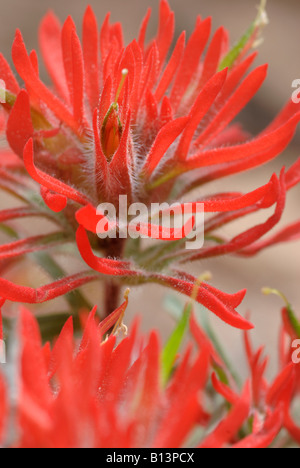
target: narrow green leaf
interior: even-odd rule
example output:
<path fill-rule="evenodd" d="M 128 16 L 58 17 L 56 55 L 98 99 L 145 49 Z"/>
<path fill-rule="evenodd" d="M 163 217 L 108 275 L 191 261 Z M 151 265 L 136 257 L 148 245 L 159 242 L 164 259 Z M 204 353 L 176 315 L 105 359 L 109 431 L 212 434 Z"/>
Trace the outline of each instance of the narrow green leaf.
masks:
<path fill-rule="evenodd" d="M 161 358 L 162 378 L 163 385 L 166 385 L 172 372 L 175 360 L 180 347 L 186 332 L 188 328 L 190 318 L 192 310 L 192 304 L 188 303 L 180 320 L 177 326 L 172 334 L 169 339 L 163 350 Z"/>
<path fill-rule="evenodd" d="M 288 316 L 291 324 L 291 325 L 299 339 L 300 337 L 300 324 L 290 304 L 287 307 Z"/>
<path fill-rule="evenodd" d="M 1 231 L 7 235 L 13 238 L 17 239 L 18 237 L 18 235 L 14 229 L 4 224 L 0 224 L 0 231 Z"/>
<path fill-rule="evenodd" d="M 232 68 L 232 67 L 246 46 L 248 42 L 253 34 L 255 29 L 254 23 L 252 23 L 252 24 L 248 29 L 244 35 L 242 37 L 233 47 L 226 56 L 225 56 L 220 65 L 219 68 L 220 71 L 226 68 Z"/>
<path fill-rule="evenodd" d="M 280 291 L 276 289 L 272 288 L 263 288 L 262 290 L 263 294 L 268 295 L 273 294 L 279 297 L 284 301 L 288 315 L 289 320 L 292 327 L 298 337 L 300 338 L 300 323 L 296 316 L 290 303 L 285 295 Z"/>
<path fill-rule="evenodd" d="M 266 0 L 261 0 L 258 14 L 256 18 L 247 30 L 239 40 L 224 58 L 221 63 L 219 67 L 220 71 L 226 68 L 232 68 L 236 61 L 239 57 L 247 45 L 249 41 L 253 38 L 253 35 L 257 32 L 256 42 L 259 41 L 259 35 L 260 31 L 268 22 L 266 11 Z"/>

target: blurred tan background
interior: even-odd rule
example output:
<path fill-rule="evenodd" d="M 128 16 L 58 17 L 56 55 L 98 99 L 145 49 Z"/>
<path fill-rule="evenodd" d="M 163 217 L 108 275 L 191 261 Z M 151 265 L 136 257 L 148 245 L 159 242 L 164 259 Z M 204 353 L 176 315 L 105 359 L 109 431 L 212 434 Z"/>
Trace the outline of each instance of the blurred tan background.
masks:
<path fill-rule="evenodd" d="M 262 286 L 269 286 L 281 289 L 285 293 L 300 315 L 300 290 L 299 286 L 300 270 L 300 242 L 270 249 L 252 260 L 241 260 L 234 258 L 222 258 L 193 265 L 192 270 L 197 276 L 207 269 L 213 273 L 213 285 L 229 292 L 234 292 L 247 286 L 249 295 L 239 309 L 242 314 L 249 310 L 252 314 L 252 320 L 257 327 L 253 335 L 256 344 L 265 343 L 275 363 L 281 302 L 276 297 L 263 297 L 260 291 Z M 243 113 L 241 119 L 248 130 L 254 134 L 261 130 L 274 116 L 289 98 L 292 91 L 291 84 L 293 80 L 300 77 L 300 0 L 269 0 L 268 5 L 269 26 L 264 31 L 265 42 L 260 46 L 260 54 L 256 64 L 268 62 L 270 66 L 268 78 L 261 90 Z M 0 0 L 0 49 L 8 59 L 16 27 L 21 29 L 28 49 L 37 48 L 37 30 L 39 21 L 48 9 L 52 9 L 62 21 L 70 13 L 80 29 L 83 14 L 87 4 L 92 4 L 100 25 L 107 11 L 112 11 L 112 19 L 122 21 L 127 41 L 131 40 L 136 34 L 148 6 L 154 8 L 149 32 L 155 33 L 157 21 L 158 0 L 72 0 Z M 184 29 L 190 32 L 194 26 L 196 15 L 213 16 L 214 29 L 223 24 L 230 32 L 231 42 L 235 42 L 246 29 L 256 14 L 256 7 L 260 0 L 169 0 L 176 14 L 177 35 Z M 147 286 L 132 292 L 128 318 L 128 322 L 137 312 L 143 315 L 143 328 L 156 327 L 161 329 L 165 338 L 175 323 L 163 309 L 162 300 L 169 292 L 157 286 Z M 213 183 L 209 187 L 213 193 L 218 189 L 251 190 L 262 184 L 266 183 L 273 171 L 279 171 L 282 165 L 290 165 L 300 154 L 300 132 L 293 143 L 278 160 L 262 168 L 241 176 L 230 177 L 219 183 Z M 229 354 L 243 367 L 240 353 L 241 335 L 238 331 L 232 330 L 213 317 L 212 321 L 215 325 Z M 299 200 L 300 189 L 295 189 L 289 194 L 287 210 L 282 223 L 300 218 Z M 231 229 L 225 228 L 224 233 L 231 234 Z"/>

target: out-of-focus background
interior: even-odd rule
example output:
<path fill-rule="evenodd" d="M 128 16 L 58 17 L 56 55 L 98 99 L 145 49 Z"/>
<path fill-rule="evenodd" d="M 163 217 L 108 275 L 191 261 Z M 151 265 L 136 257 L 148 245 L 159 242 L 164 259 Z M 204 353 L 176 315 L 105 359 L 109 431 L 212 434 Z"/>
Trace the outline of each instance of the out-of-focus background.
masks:
<path fill-rule="evenodd" d="M 270 286 L 282 290 L 300 314 L 300 242 L 273 248 L 252 259 L 241 260 L 233 257 L 202 262 L 194 265 L 191 270 L 196 276 L 207 270 L 213 272 L 213 285 L 228 292 L 234 292 L 247 286 L 248 294 L 239 311 L 244 314 L 249 310 L 256 329 L 253 333 L 254 344 L 265 344 L 275 364 L 281 303 L 277 297 L 266 297 L 261 294 L 261 287 Z M 264 128 L 291 96 L 293 80 L 300 78 L 300 0 L 269 0 L 268 5 L 269 26 L 264 31 L 264 42 L 260 47 L 260 53 L 256 64 L 269 62 L 269 75 L 261 90 L 242 114 L 240 119 L 248 130 L 254 134 Z M 148 35 L 156 33 L 159 0 L 48 0 L 0 0 L 0 50 L 9 60 L 11 46 L 16 28 L 21 29 L 28 49 L 37 48 L 37 32 L 39 20 L 51 8 L 63 22 L 70 13 L 79 29 L 86 5 L 92 4 L 100 25 L 107 11 L 111 11 L 113 21 L 122 20 L 126 40 L 130 41 L 137 33 L 141 21 L 148 7 L 152 7 L 153 13 Z M 176 14 L 176 36 L 184 29 L 191 33 L 198 13 L 203 17 L 212 16 L 214 29 L 223 24 L 230 32 L 231 42 L 234 43 L 242 34 L 256 15 L 256 7 L 260 0 L 168 0 Z M 174 323 L 170 317 L 164 310 L 163 300 L 170 292 L 155 285 L 151 285 L 132 291 L 128 317 L 128 322 L 139 312 L 143 318 L 142 325 L 144 329 L 156 327 L 162 330 L 163 337 L 167 336 Z M 214 192 L 220 187 L 222 191 L 229 189 L 247 191 L 267 182 L 274 171 L 278 172 L 283 165 L 290 165 L 300 154 L 300 132 L 291 145 L 276 161 L 245 175 L 232 177 L 210 185 L 208 189 Z M 228 353 L 242 369 L 244 362 L 240 352 L 241 333 L 226 326 L 217 319 L 211 318 Z M 300 188 L 289 193 L 287 209 L 281 227 L 286 222 L 300 218 Z M 224 234 L 232 232 L 231 228 L 226 228 Z M 184 298 L 177 296 L 183 305 Z"/>

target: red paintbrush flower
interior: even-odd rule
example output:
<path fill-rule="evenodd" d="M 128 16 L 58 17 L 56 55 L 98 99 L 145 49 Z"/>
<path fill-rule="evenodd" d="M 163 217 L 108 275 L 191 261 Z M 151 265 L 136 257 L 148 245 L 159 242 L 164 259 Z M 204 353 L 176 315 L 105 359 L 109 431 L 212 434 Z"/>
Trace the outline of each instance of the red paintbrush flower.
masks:
<path fill-rule="evenodd" d="M 23 308 L 21 315 L 20 331 L 21 345 L 21 377 L 17 407 L 17 420 L 20 430 L 20 438 L 13 444 L 19 447 L 146 447 L 176 447 L 182 444 L 195 424 L 206 422 L 207 417 L 201 406 L 200 394 L 206 385 L 209 365 L 209 348 L 202 345 L 202 351 L 193 363 L 190 347 L 167 389 L 163 390 L 160 379 L 160 348 L 157 333 L 152 333 L 134 361 L 132 356 L 141 348 L 138 344 L 136 326 L 130 336 L 124 340 L 114 349 L 115 337 L 111 336 L 108 340 L 100 344 L 101 333 L 95 322 L 92 314 L 89 319 L 81 342 L 76 351 L 74 346 L 72 320 L 67 322 L 52 350 L 48 346 L 42 347 L 37 324 L 29 312 Z M 245 417 L 250 410 L 247 406 Z"/>
<path fill-rule="evenodd" d="M 37 322 L 25 308 L 21 311 L 19 329 L 21 348 L 19 386 L 15 421 L 18 429 L 17 438 L 9 442 L 16 447 L 47 447 L 51 448 L 102 447 L 180 447 L 196 424 L 206 424 L 208 417 L 203 408 L 201 396 L 207 381 L 209 365 L 208 351 L 203 347 L 196 358 L 192 357 L 190 346 L 180 365 L 166 388 L 162 384 L 161 361 L 161 348 L 158 335 L 155 331 L 147 337 L 138 336 L 137 323 L 133 327 L 131 334 L 116 346 L 116 336 L 112 335 L 101 344 L 101 337 L 114 322 L 120 323 L 126 307 L 126 301 L 113 315 L 110 320 L 97 325 L 94 317 L 95 310 L 89 315 L 80 344 L 74 342 L 72 318 L 67 321 L 52 350 L 49 344 L 42 346 Z M 7 422 L 7 400 L 0 386 L 0 425 L 6 436 Z"/>
<path fill-rule="evenodd" d="M 250 376 L 241 391 L 233 379 L 231 372 L 193 316 L 191 320 L 190 329 L 197 347 L 191 341 L 178 358 L 174 345 L 178 347 L 178 329 L 165 347 L 161 348 L 159 336 L 155 330 L 142 338 L 136 321 L 129 335 L 116 344 L 116 336 L 122 327 L 122 321 L 128 299 L 105 321 L 99 324 L 95 319 L 95 310 L 88 316 L 80 343 L 74 339 L 72 317 L 67 321 L 53 347 L 49 343 L 42 345 L 38 324 L 30 312 L 23 308 L 20 313 L 18 330 L 20 343 L 19 356 L 7 363 L 17 372 L 18 387 L 11 393 L 4 379 L 0 376 L 0 434 L 2 446 L 24 448 L 143 448 L 173 448 L 197 446 L 201 448 L 269 448 L 284 428 L 289 429 L 292 438 L 298 439 L 299 430 L 288 416 L 292 402 L 291 391 L 294 387 L 296 366 L 289 361 L 270 385 L 264 377 L 267 360 L 262 357 L 262 350 L 253 351 L 248 335 L 245 341 L 250 370 Z M 113 325 L 113 333 L 103 341 L 100 340 Z"/>
<path fill-rule="evenodd" d="M 7 223 L 24 217 L 37 216 L 51 220 L 56 229 L 48 235 L 25 237 L 16 233 L 17 239 L 0 247 L 0 260 L 8 263 L 34 251 L 36 261 L 54 277 L 54 282 L 37 289 L 15 285 L 4 278 L 0 278 L 0 296 L 11 301 L 39 303 L 55 298 L 98 278 L 107 277 L 107 313 L 114 309 L 120 286 L 125 283 L 135 285 L 151 282 L 163 284 L 190 296 L 196 279 L 174 269 L 173 264 L 229 253 L 245 255 L 264 247 L 256 243 L 280 221 L 285 203 L 286 191 L 300 180 L 298 165 L 288 171 L 282 170 L 280 177 L 273 175 L 269 183 L 248 194 L 232 192 L 206 196 L 190 204 L 190 228 L 194 226 L 194 216 L 197 212 L 197 202 L 203 203 L 205 213 L 212 213 L 205 227 L 207 243 L 204 248 L 193 252 L 183 248 L 183 230 L 167 229 L 150 219 L 145 224 L 125 225 L 126 229 L 149 236 L 152 228 L 156 238 L 170 242 L 159 242 L 148 248 L 135 239 L 99 239 L 96 235 L 99 220 L 109 225 L 109 220 L 96 207 L 101 203 L 110 202 L 116 207 L 117 219 L 113 226 L 119 233 L 122 228 L 117 205 L 120 195 L 127 196 L 128 205 L 141 201 L 147 208 L 153 203 L 181 201 L 191 190 L 215 179 L 257 167 L 275 158 L 290 142 L 300 119 L 299 106 L 290 103 L 268 128 L 252 140 L 233 121 L 258 90 L 266 77 L 267 67 L 262 66 L 248 72 L 257 54 L 248 54 L 266 18 L 262 8 L 247 34 L 235 48 L 228 50 L 228 33 L 222 28 L 217 30 L 210 43 L 211 19 L 197 18 L 195 29 L 187 41 L 183 32 L 170 54 L 174 33 L 174 15 L 166 1 L 160 3 L 158 35 L 146 46 L 145 37 L 150 11 L 143 21 L 138 38 L 125 47 L 120 23 L 110 25 L 109 14 L 101 27 L 99 44 L 97 21 L 90 7 L 84 15 L 82 44 L 70 16 L 62 27 L 53 13 L 49 13 L 41 23 L 39 37 L 42 55 L 53 84 L 52 90 L 41 81 L 36 51 L 28 54 L 21 33 L 17 31 L 12 51 L 14 65 L 25 86 L 21 90 L 6 60 L 0 54 L 0 78 L 6 83 L 6 101 L 3 105 L 6 115 L 6 137 L 12 151 L 21 158 L 24 165 L 6 151 L 0 171 L 0 188 L 16 195 L 26 206 L 0 212 L 0 222 Z M 196 299 L 232 326 L 248 330 L 252 325 L 235 312 L 245 293 L 227 295 L 202 282 Z M 75 242 L 74 231 L 79 252 L 90 269 L 69 277 L 55 266 L 48 252 Z M 274 214 L 263 224 L 253 227 L 229 240 L 214 236 L 216 229 L 238 218 L 275 205 Z M 77 306 L 87 305 L 82 296 Z"/>

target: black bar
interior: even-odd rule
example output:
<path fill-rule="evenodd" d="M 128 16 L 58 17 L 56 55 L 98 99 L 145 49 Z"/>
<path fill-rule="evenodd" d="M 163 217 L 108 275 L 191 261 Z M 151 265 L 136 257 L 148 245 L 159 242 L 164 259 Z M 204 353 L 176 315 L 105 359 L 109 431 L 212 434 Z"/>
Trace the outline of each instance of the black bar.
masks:
<path fill-rule="evenodd" d="M 129 466 L 143 466 L 145 463 L 149 463 L 154 466 L 162 464 L 168 464 L 172 465 L 177 464 L 190 466 L 200 462 L 200 453 L 199 449 L 101 449 L 98 458 L 100 455 L 100 461 L 108 466 L 115 463 L 125 464 Z"/>

